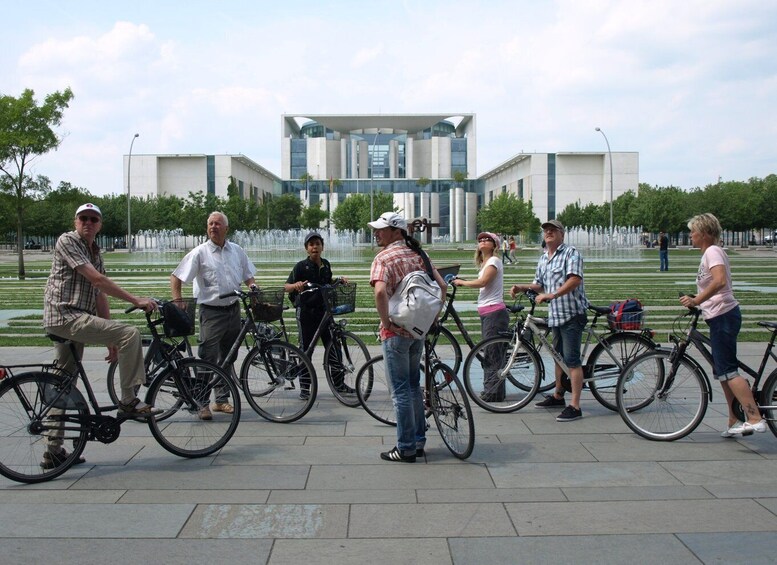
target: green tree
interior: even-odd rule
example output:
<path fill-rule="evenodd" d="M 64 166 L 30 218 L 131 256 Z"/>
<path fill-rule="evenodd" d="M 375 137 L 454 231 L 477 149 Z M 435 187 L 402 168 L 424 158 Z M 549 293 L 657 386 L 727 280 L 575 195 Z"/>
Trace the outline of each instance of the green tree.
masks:
<path fill-rule="evenodd" d="M 10 189 L 15 199 L 18 259 L 18 279 L 25 279 L 23 234 L 24 228 L 24 211 L 30 200 L 28 189 L 33 189 L 25 169 L 34 158 L 58 147 L 61 141 L 52 128 L 61 124 L 63 114 L 73 96 L 69 87 L 62 92 L 57 91 L 46 96 L 44 102 L 39 106 L 34 99 L 34 91 L 26 88 L 19 98 L 7 95 L 0 96 L 0 169 L 11 183 L 2 185 L 5 189 Z"/>
<path fill-rule="evenodd" d="M 478 212 L 478 223 L 481 229 L 501 234 L 517 234 L 523 231 L 530 231 L 532 226 L 533 211 L 523 200 L 510 193 L 502 193 L 495 198 Z"/>
<path fill-rule="evenodd" d="M 332 221 L 337 229 L 355 232 L 366 228 L 369 221 L 370 209 L 370 198 L 368 194 L 350 194 L 333 212 L 331 217 Z"/>
<path fill-rule="evenodd" d="M 270 223 L 271 228 L 283 230 L 296 229 L 300 227 L 300 219 L 302 204 L 299 198 L 293 194 L 285 194 L 272 198 L 269 202 Z"/>
<path fill-rule="evenodd" d="M 320 201 L 310 206 L 303 207 L 300 216 L 300 224 L 302 228 L 313 230 L 319 229 L 322 222 L 328 218 L 329 216 L 325 210 L 322 210 L 322 202 Z M 339 206 L 335 211 L 339 210 Z"/>

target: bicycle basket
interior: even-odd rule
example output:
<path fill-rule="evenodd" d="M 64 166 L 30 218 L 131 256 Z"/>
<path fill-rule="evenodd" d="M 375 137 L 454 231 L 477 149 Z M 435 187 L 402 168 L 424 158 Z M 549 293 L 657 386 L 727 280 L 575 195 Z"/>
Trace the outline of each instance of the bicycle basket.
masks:
<path fill-rule="evenodd" d="M 285 295 L 283 288 L 279 289 L 258 289 L 255 297 L 252 297 L 251 310 L 255 321 L 268 322 L 276 321 L 282 319 L 284 297 Z"/>
<path fill-rule="evenodd" d="M 161 314 L 163 317 L 163 326 L 165 337 L 181 337 L 195 334 L 195 325 L 196 299 L 192 298 L 186 298 L 179 300 L 164 303 L 161 308 Z"/>
<path fill-rule="evenodd" d="M 330 310 L 333 314 L 338 315 L 350 313 L 354 312 L 356 308 L 356 283 L 348 283 L 350 284 L 332 286 L 325 289 Z"/>

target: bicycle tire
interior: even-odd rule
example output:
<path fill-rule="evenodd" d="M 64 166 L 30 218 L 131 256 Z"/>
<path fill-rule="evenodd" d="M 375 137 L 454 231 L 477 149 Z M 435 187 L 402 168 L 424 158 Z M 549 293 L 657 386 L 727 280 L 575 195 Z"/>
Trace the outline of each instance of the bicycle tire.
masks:
<path fill-rule="evenodd" d="M 439 432 L 445 445 L 454 456 L 460 459 L 467 459 L 473 451 L 475 442 L 475 431 L 473 415 L 469 402 L 458 378 L 451 368 L 441 363 L 436 363 L 432 370 L 428 397 L 430 409 Z"/>
<path fill-rule="evenodd" d="M 153 341 L 148 347 L 144 356 L 144 367 L 147 377 L 146 381 L 143 386 L 147 387 L 151 385 L 148 375 L 152 374 L 161 363 L 164 362 L 164 357 L 157 351 L 161 347 L 177 358 L 183 358 L 181 351 L 182 346 L 184 342 L 174 345 L 162 341 L 158 341 L 156 347 Z M 118 369 L 118 361 L 114 361 L 109 364 L 107 375 L 107 391 L 112 403 L 118 405 L 120 398 L 120 386 L 117 384 L 119 380 Z M 141 397 L 140 393 L 141 385 L 135 385 L 135 396 Z"/>
<path fill-rule="evenodd" d="M 240 383 L 249 404 L 253 410 L 268 421 L 282 423 L 289 423 L 304 417 L 315 403 L 318 387 L 316 372 L 305 353 L 298 347 L 285 341 L 271 340 L 261 342 L 251 349 L 242 364 L 240 372 Z M 303 388 L 309 391 L 307 397 L 302 396 Z"/>
<path fill-rule="evenodd" d="M 224 447 L 234 434 L 239 423 L 241 407 L 239 390 L 233 378 L 217 365 L 197 358 L 185 358 L 176 361 L 165 374 L 154 380 L 149 387 L 146 402 L 156 408 L 163 410 L 162 414 L 148 418 L 148 423 L 151 433 L 160 445 L 170 452 L 181 457 L 194 458 L 207 456 Z M 227 389 L 230 401 L 234 408 L 234 413 L 215 412 L 211 421 L 200 420 L 199 413 L 200 408 L 209 406 L 212 391 L 223 387 Z"/>
<path fill-rule="evenodd" d="M 689 435 L 703 420 L 708 405 L 709 389 L 706 376 L 700 367 L 685 356 L 673 362 L 671 351 L 653 350 L 631 361 L 623 370 L 616 386 L 616 396 L 620 415 L 629 428 L 642 437 L 656 441 L 673 441 Z"/>
<path fill-rule="evenodd" d="M 357 399 L 368 414 L 380 422 L 392 426 L 396 426 L 396 417 L 391 395 L 391 391 L 383 356 L 379 355 L 368 361 L 359 371 L 356 380 Z"/>
<path fill-rule="evenodd" d="M 536 394 L 544 371 L 541 358 L 532 345 L 523 339 L 516 343 L 514 334 L 510 336 L 496 336 L 480 342 L 469 354 L 464 365 L 464 384 L 471 399 L 479 406 L 491 412 L 502 413 L 514 412 L 529 404 Z M 506 372 L 504 377 L 494 376 Z M 496 349 L 487 351 L 491 346 Z M 500 361 L 493 361 L 498 356 Z M 513 354 L 516 347 L 519 349 Z"/>
<path fill-rule="evenodd" d="M 611 334 L 603 339 L 594 349 L 589 356 L 584 369 L 587 386 L 598 402 L 610 410 L 617 412 L 618 408 L 616 394 L 616 386 L 621 372 L 628 362 L 656 348 L 657 344 L 639 334 L 624 332 Z"/>
<path fill-rule="evenodd" d="M 767 378 L 760 394 L 759 404 L 761 408 L 763 418 L 765 418 L 770 429 L 775 436 L 777 436 L 777 369 L 775 369 Z"/>
<path fill-rule="evenodd" d="M 350 407 L 356 407 L 360 405 L 356 390 L 355 382 L 360 368 L 370 359 L 369 350 L 363 341 L 352 332 L 345 331 L 337 333 L 326 347 L 324 355 L 324 366 L 326 378 L 330 389 L 337 400 L 344 405 Z"/>
<path fill-rule="evenodd" d="M 13 481 L 31 484 L 50 480 L 61 475 L 74 465 L 83 451 L 89 436 L 89 430 L 83 419 L 90 414 L 87 403 L 78 389 L 71 385 L 70 390 L 60 395 L 62 380 L 59 376 L 45 372 L 31 372 L 17 375 L 4 381 L 0 387 L 0 474 Z M 63 413 L 51 417 L 68 423 L 61 440 L 73 445 L 68 455 L 58 466 L 51 469 L 42 469 L 43 455 L 47 448 L 44 438 L 47 428 L 52 429 L 51 420 L 39 418 L 41 414 L 54 407 Z"/>
<path fill-rule="evenodd" d="M 462 348 L 457 339 L 449 329 L 443 326 L 438 325 L 432 335 L 427 335 L 427 343 L 432 359 L 443 363 L 452 368 L 455 374 L 458 374 L 463 358 Z"/>

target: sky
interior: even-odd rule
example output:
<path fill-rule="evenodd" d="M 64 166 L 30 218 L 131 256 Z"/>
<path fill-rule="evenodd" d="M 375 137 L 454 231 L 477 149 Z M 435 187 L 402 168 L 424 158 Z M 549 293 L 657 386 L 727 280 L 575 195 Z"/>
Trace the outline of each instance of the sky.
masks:
<path fill-rule="evenodd" d="M 586 152 L 607 150 L 603 130 L 613 151 L 639 151 L 640 182 L 686 189 L 777 173 L 777 3 L 772 0 L 625 0 L 355 1 L 165 0 L 123 2 L 85 1 L 0 0 L 4 23 L 0 43 L 0 94 L 18 96 L 29 87 L 40 103 L 49 93 L 70 87 L 75 95 L 57 132 L 63 137 L 59 149 L 33 160 L 31 173 L 49 177 L 55 187 L 63 180 L 98 195 L 123 193 L 122 164 L 136 132 L 133 154 L 242 154 L 280 176 L 282 114 L 371 114 L 476 113 L 477 125 L 477 176 L 523 152 Z"/>

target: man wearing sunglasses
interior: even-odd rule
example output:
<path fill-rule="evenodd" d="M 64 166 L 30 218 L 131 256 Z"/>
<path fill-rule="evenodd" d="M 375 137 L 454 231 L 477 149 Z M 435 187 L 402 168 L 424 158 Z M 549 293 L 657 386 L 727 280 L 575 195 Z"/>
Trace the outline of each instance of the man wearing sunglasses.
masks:
<path fill-rule="evenodd" d="M 118 359 L 120 375 L 121 397 L 118 414 L 124 417 L 142 419 L 159 412 L 136 397 L 136 386 L 144 383 L 146 378 L 143 362 L 140 331 L 135 327 L 110 320 L 109 296 L 123 300 L 148 313 L 157 307 L 151 298 L 140 298 L 128 292 L 106 276 L 100 249 L 95 240 L 102 227 L 102 213 L 96 205 L 88 203 L 78 207 L 75 216 L 75 230 L 62 234 L 55 245 L 53 261 L 44 296 L 44 325 L 46 332 L 76 342 L 81 356 L 84 344 L 99 344 L 108 346 L 107 362 Z M 66 456 L 61 437 L 52 434 L 48 439 L 48 449 L 41 464 L 45 468 L 55 468 Z M 56 343 L 55 348 L 59 362 L 67 370 L 75 370 L 74 362 L 65 344 Z"/>

